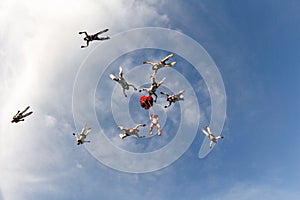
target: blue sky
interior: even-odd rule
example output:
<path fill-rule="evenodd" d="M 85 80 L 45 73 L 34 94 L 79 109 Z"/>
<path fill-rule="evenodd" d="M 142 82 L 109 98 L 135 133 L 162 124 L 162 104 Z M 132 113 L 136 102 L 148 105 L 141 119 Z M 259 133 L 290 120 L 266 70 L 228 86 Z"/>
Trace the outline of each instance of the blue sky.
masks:
<path fill-rule="evenodd" d="M 0 187 L 0 199 L 8 200 L 31 199 L 227 199 L 299 199 L 300 162 L 298 158 L 300 151 L 298 145 L 300 141 L 299 131 L 300 92 L 299 88 L 300 32 L 300 4 L 297 0 L 279 1 L 264 0 L 260 1 L 155 1 L 104 1 L 100 2 L 88 1 L 13 1 L 4 0 L 0 4 L 0 37 L 1 79 L 0 90 L 1 94 Z M 196 92 L 201 112 L 201 122 L 194 140 L 182 156 L 169 166 L 153 172 L 138 174 L 121 172 L 104 165 L 96 159 L 90 151 L 97 149 L 116 162 L 122 158 L 110 157 L 113 154 L 94 142 L 99 135 L 92 124 L 94 132 L 90 135 L 92 142 L 85 147 L 76 145 L 71 132 L 80 131 L 83 121 L 93 117 L 94 112 L 87 112 L 79 116 L 76 110 L 88 110 L 89 102 L 96 96 L 96 114 L 101 124 L 106 123 L 102 129 L 114 145 L 130 151 L 140 152 L 153 150 L 166 144 L 175 137 L 168 133 L 176 130 L 166 124 L 164 135 L 143 140 L 130 139 L 119 141 L 116 119 L 105 121 L 105 116 L 111 116 L 110 101 L 102 100 L 107 95 L 113 102 L 118 96 L 111 96 L 111 91 L 101 90 L 101 82 L 117 92 L 122 90 L 108 79 L 108 73 L 117 74 L 119 64 L 124 66 L 125 75 L 129 80 L 144 81 L 144 73 L 135 80 L 130 72 L 130 66 L 137 66 L 146 56 L 155 60 L 168 53 L 160 50 L 150 50 L 131 52 L 112 60 L 100 81 L 95 94 L 82 94 L 82 105 L 72 111 L 73 88 L 80 69 L 84 68 L 86 73 L 97 76 L 99 72 L 89 70 L 84 63 L 96 63 L 92 69 L 96 70 L 99 63 L 99 71 L 107 68 L 97 61 L 103 59 L 103 64 L 107 54 L 117 52 L 125 44 L 113 45 L 113 39 L 102 44 L 104 51 L 95 43 L 91 43 L 88 49 L 79 49 L 83 41 L 78 31 L 86 30 L 90 33 L 106 27 L 111 28 L 107 35 L 116 36 L 120 33 L 134 28 L 153 27 L 161 27 L 179 31 L 192 38 L 202 46 L 214 61 L 220 72 L 225 86 L 227 107 L 226 120 L 222 133 L 224 137 L 204 159 L 198 159 L 198 153 L 205 136 L 198 130 L 209 122 L 211 104 L 207 87 L 199 75 L 192 75 L 195 70 L 179 55 L 175 55 L 173 59 L 178 61 L 173 75 L 165 70 L 161 72 L 160 77 L 167 76 L 165 90 L 169 90 L 172 85 L 180 86 L 178 80 L 171 82 L 175 71 L 183 74 Z M 11 124 L 10 119 L 15 112 L 30 104 L 34 114 L 23 123 Z M 185 101 L 173 107 L 168 116 L 169 123 L 175 123 L 179 120 L 175 111 L 193 102 L 188 89 Z M 139 94 L 135 93 L 130 101 L 128 109 L 134 114 L 133 121 L 144 120 L 148 114 L 135 106 L 134 101 Z M 83 82 L 87 85 L 92 81 L 84 78 Z M 141 111 L 141 118 L 135 115 Z M 163 98 L 157 101 L 164 104 Z"/>

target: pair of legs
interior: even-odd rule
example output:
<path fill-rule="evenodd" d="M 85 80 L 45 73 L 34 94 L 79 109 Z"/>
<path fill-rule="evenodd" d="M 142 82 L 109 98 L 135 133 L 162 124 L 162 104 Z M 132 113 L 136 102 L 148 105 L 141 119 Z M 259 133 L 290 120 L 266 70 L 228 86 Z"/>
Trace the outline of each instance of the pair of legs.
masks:
<path fill-rule="evenodd" d="M 161 128 L 159 123 L 154 124 L 153 122 L 150 126 L 150 130 L 149 134 L 152 135 L 153 134 L 153 130 L 154 126 L 156 126 L 158 131 L 158 133 L 159 137 L 162 133 Z"/>

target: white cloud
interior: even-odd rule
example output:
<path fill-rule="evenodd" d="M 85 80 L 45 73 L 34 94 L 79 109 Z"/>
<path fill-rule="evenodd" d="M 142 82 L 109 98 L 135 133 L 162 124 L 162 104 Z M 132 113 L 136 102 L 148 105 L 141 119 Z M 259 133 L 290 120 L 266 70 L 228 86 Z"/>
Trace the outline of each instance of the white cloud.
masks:
<path fill-rule="evenodd" d="M 92 43 L 88 49 L 79 49 L 83 41 L 78 31 L 86 30 L 91 33 L 107 27 L 110 28 L 110 35 L 136 27 L 163 25 L 167 24 L 168 20 L 167 16 L 158 14 L 153 6 L 146 3 L 131 1 L 70 1 L 15 1 L 2 1 L 0 7 L 0 24 L 2 28 L 0 34 L 0 43 L 2 48 L 0 53 L 1 63 L 1 72 L 0 77 L 2 81 L 0 88 L 1 95 L 5 97 L 0 99 L 1 107 L 1 116 L 5 122 L 1 127 L 1 142 L 0 188 L 4 199 L 30 199 L 33 191 L 48 192 L 59 191 L 55 183 L 62 178 L 72 176 L 73 170 L 66 170 L 72 166 L 79 169 L 83 168 L 81 163 L 74 163 L 75 158 L 84 153 L 78 150 L 78 154 L 73 153 L 75 146 L 74 139 L 71 134 L 74 129 L 72 123 L 72 92 L 75 75 L 82 61 L 96 44 Z M 19 124 L 11 124 L 10 119 L 15 112 L 30 104 L 35 113 Z"/>

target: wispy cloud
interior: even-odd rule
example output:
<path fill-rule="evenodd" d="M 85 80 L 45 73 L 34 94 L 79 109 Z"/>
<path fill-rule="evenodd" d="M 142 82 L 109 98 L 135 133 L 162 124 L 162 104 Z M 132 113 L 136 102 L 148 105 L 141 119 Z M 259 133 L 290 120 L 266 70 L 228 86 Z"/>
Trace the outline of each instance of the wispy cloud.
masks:
<path fill-rule="evenodd" d="M 1 138 L 6 138 L 0 141 L 1 145 L 0 185 L 3 198 L 8 199 L 31 199 L 34 193 L 59 193 L 60 187 L 55 186 L 64 177 L 72 177 L 77 171 L 82 169 L 75 166 L 84 166 L 81 162 L 77 165 L 72 161 L 86 153 L 77 149 L 73 152 L 77 147 L 71 134 L 74 129 L 72 122 L 72 91 L 74 79 L 78 68 L 82 61 L 96 44 L 92 43 L 90 48 L 82 50 L 80 46 L 83 41 L 78 31 L 86 30 L 92 33 L 108 27 L 111 35 L 130 28 L 164 24 L 168 23 L 168 17 L 157 13 L 155 7 L 145 3 L 136 3 L 132 1 L 104 1 L 100 3 L 93 1 L 79 1 L 75 2 L 67 1 L 25 1 L 1 1 L 0 14 L 1 33 L 0 41 L 2 48 L 0 54 L 1 60 L 1 79 L 4 80 L 0 87 L 1 94 L 6 97 L 1 99 L 1 115 L 6 123 L 1 126 Z M 35 113 L 22 123 L 16 124 L 11 124 L 10 119 L 17 110 L 30 104 Z M 69 171 L 67 169 L 73 167 L 77 168 Z"/>
<path fill-rule="evenodd" d="M 246 183 L 238 182 L 228 188 L 227 188 L 220 190 L 222 192 L 218 192 L 215 194 L 213 194 L 210 196 L 204 198 L 215 199 L 229 200 L 236 199 L 246 200 L 257 199 L 275 200 L 288 199 L 299 199 L 300 195 L 297 191 L 290 191 L 281 188 L 268 185 L 260 184 L 251 185 Z"/>

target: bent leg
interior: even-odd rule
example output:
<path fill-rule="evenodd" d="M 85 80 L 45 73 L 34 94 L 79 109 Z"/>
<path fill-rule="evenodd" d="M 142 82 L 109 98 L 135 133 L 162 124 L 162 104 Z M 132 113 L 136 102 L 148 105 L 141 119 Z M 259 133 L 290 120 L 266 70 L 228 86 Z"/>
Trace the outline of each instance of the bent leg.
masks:
<path fill-rule="evenodd" d="M 126 98 L 127 96 L 125 92 L 125 88 L 123 88 L 123 93 L 125 96 Z"/>
<path fill-rule="evenodd" d="M 32 114 L 34 112 L 30 111 L 32 112 L 27 113 L 24 115 L 22 116 L 25 117 L 26 117 Z"/>
<path fill-rule="evenodd" d="M 107 40 L 111 38 L 108 36 L 104 36 L 106 37 L 101 37 L 97 39 L 99 40 Z"/>
<path fill-rule="evenodd" d="M 166 67 L 171 67 L 175 65 L 177 63 L 175 62 L 171 62 L 173 63 L 167 63 L 163 65 Z"/>
<path fill-rule="evenodd" d="M 214 138 L 218 139 L 217 140 L 225 137 L 222 136 L 218 136 Z"/>
<path fill-rule="evenodd" d="M 159 137 L 162 133 L 161 128 L 159 123 L 157 123 L 156 125 L 158 132 Z"/>
<path fill-rule="evenodd" d="M 81 32 L 78 33 L 80 34 L 84 33 L 87 37 L 88 35 L 86 31 L 85 31 Z"/>
<path fill-rule="evenodd" d="M 154 124 L 152 123 L 151 122 L 149 134 L 152 135 L 153 134 L 153 130 Z"/>
<path fill-rule="evenodd" d="M 23 111 L 19 113 L 21 115 L 25 113 L 29 108 L 31 106 L 27 106 L 29 107 L 26 107 Z"/>
<path fill-rule="evenodd" d="M 158 95 L 157 97 L 156 93 L 153 93 L 155 97 L 154 103 L 155 102 L 156 102 Z"/>

